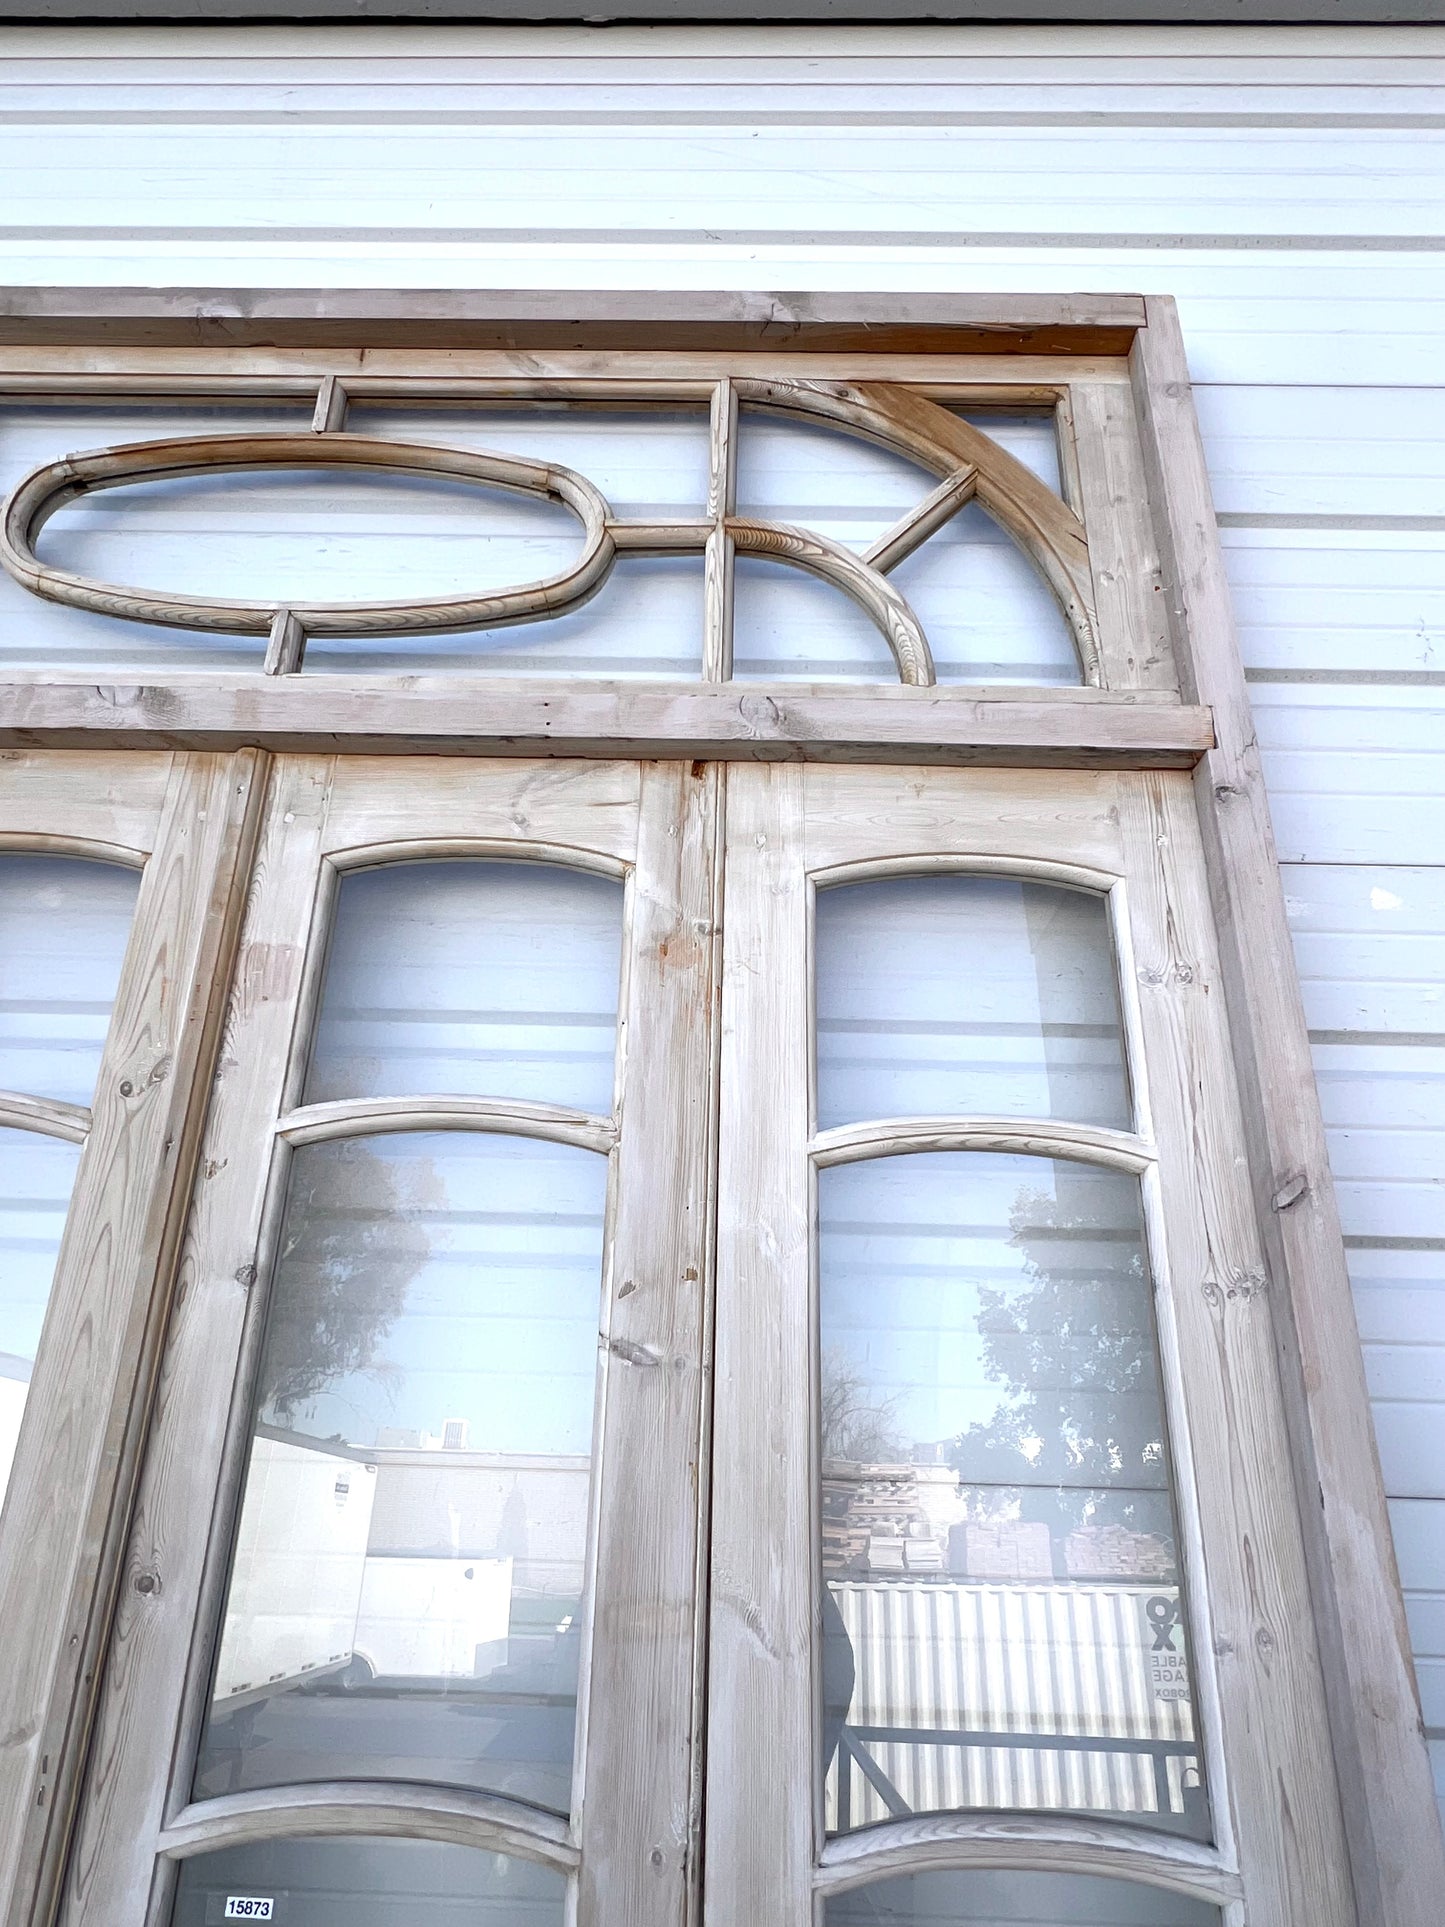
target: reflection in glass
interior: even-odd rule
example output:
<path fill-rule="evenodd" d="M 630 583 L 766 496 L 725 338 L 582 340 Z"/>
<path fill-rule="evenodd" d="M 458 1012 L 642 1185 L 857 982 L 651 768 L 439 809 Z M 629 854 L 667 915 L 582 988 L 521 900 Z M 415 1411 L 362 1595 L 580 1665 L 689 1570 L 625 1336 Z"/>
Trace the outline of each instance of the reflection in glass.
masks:
<path fill-rule="evenodd" d="M 0 1128 L 0 1503 L 6 1492 L 81 1148 L 65 1140 L 16 1129 Z"/>
<path fill-rule="evenodd" d="M 406 1779 L 489 1789 L 564 1813 L 570 1805 L 607 1161 L 584 1150 L 537 1140 L 461 1132 L 392 1134 L 305 1145 L 294 1156 L 264 1339 L 250 1457 L 213 1692 L 196 1778 L 197 1796 L 317 1779 Z"/>
<path fill-rule="evenodd" d="M 1027 1155 L 918 1153 L 826 1168 L 819 1173 L 825 1774 L 829 1831 L 838 1832 L 909 1813 L 981 1807 L 1085 1811 L 1206 1837 L 1153 1317 L 1136 1179 L 1112 1170 Z"/>
<path fill-rule="evenodd" d="M 91 1102 L 139 887 L 140 871 L 96 860 L 14 852 L 0 855 L 0 1088 L 88 1106 Z"/>
<path fill-rule="evenodd" d="M 223 1927 L 229 1899 L 271 1900 L 271 1913 L 251 1912 L 278 1927 L 563 1927 L 566 1885 L 563 1875 L 517 1856 L 432 1841 L 350 1836 L 259 1841 L 196 1856 L 182 1862 L 171 1927 Z M 230 1919 L 248 1917 L 233 1909 Z"/>
<path fill-rule="evenodd" d="M 1103 896 L 1006 877 L 953 873 L 893 878 L 821 889 L 816 908 L 818 1108 L 820 1129 L 873 1117 L 954 1114 L 1051 1117 L 1128 1129 L 1131 1115 L 1113 945 Z"/>
<path fill-rule="evenodd" d="M 542 1101 L 607 1115 L 613 1106 L 614 1045 L 621 961 L 623 890 L 621 881 L 556 865 L 502 861 L 446 859 L 384 866 L 343 876 L 338 896 L 316 1043 L 305 1092 L 306 1102 L 380 1095 L 479 1095 Z"/>
<path fill-rule="evenodd" d="M 830 1898 L 824 1908 L 824 1927 L 1221 1927 L 1219 1910 L 1207 1903 L 1131 1881 L 1070 1874 L 992 1870 L 928 1871 L 884 1880 Z"/>

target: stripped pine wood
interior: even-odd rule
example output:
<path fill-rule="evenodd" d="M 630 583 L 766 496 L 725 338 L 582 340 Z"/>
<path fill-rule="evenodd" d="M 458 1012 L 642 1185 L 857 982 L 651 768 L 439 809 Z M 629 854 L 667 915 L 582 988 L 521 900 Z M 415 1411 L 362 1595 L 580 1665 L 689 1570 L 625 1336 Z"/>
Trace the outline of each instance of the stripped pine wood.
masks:
<path fill-rule="evenodd" d="M 142 1921 L 151 1891 L 157 1835 L 171 1812 L 186 1801 L 169 1787 L 184 1684 L 203 1691 L 213 1648 L 204 1631 L 196 1641 L 198 1602 L 211 1534 L 195 1527 L 212 1516 L 230 1428 L 230 1404 L 261 1261 L 257 1235 L 270 1183 L 271 1139 L 290 1056 L 295 999 L 311 930 L 314 882 L 332 775 L 330 759 L 299 759 L 279 770 L 268 802 L 246 922 L 242 933 L 192 1213 L 181 1253 L 173 1314 L 98 1707 L 84 1802 L 74 1837 L 60 1918 L 68 1923 Z M 143 1591 L 134 1582 L 147 1574 L 153 1582 Z"/>
<path fill-rule="evenodd" d="M 5 1837 L 0 1879 L 7 1920 L 18 1923 L 46 1913 L 59 1877 L 112 1604 L 117 1595 L 129 1500 L 140 1471 L 145 1424 L 244 892 L 261 788 L 256 753 L 176 758 L 145 871 L 31 1393 L 39 1420 L 22 1438 L 5 1518 L 6 1550 L 0 1565 L 0 1605 L 11 1662 L 0 1677 L 0 1731 L 13 1737 L 0 1751 Z"/>
<path fill-rule="evenodd" d="M 138 1920 L 146 1903 L 165 1907 L 178 1857 L 227 1841 L 298 1831 L 405 1833 L 516 1852 L 562 1868 L 579 1867 L 578 1922 L 636 1921 L 670 1927 L 684 1914 L 695 1867 L 692 1797 L 705 1318 L 709 1277 L 714 828 L 719 774 L 678 764 L 435 763 L 423 784 L 394 760 L 297 758 L 278 765 L 212 1119 L 212 1137 L 188 1242 L 188 1286 L 178 1308 L 130 1561 L 155 1581 L 118 1622 L 64 1921 L 112 1921 L 119 1894 Z M 204 1712 L 247 1436 L 247 1383 L 259 1336 L 284 1160 L 272 1148 L 364 1132 L 435 1128 L 502 1130 L 572 1143 L 613 1158 L 610 1244 L 602 1315 L 591 1665 L 584 1668 L 578 1806 L 569 1826 L 499 1796 L 419 1795 L 411 1787 L 349 1784 L 192 1802 L 191 1764 Z M 567 862 L 630 882 L 616 1119 L 540 1104 L 464 1098 L 343 1099 L 289 1110 L 305 1060 L 335 868 L 468 853 Z M 215 1515 L 209 1547 L 193 1525 Z"/>
<path fill-rule="evenodd" d="M 1264 785 L 1233 629 L 1184 353 L 1172 302 L 1151 300 L 1133 359 L 1145 466 L 1165 570 L 1166 598 L 1184 692 L 1214 705 L 1220 742 L 1198 768 L 1196 797 L 1241 1091 L 1256 1215 L 1272 1282 L 1275 1326 L 1291 1422 L 1289 1432 L 1328 1694 L 1330 1738 L 1338 1767 L 1360 1920 L 1370 1927 L 1428 1927 L 1445 1887 L 1445 1865 L 1362 1367 L 1317 1094 L 1294 974 Z"/>
<path fill-rule="evenodd" d="M 814 1837 L 812 1743 L 815 1721 L 813 1662 L 820 1628 L 811 1574 L 812 1289 L 810 1248 L 808 991 L 806 980 L 807 895 L 802 862 L 804 772 L 781 766 L 729 781 L 725 850 L 727 871 L 722 990 L 707 1777 L 708 1850 L 704 1870 L 703 1921 L 750 1923 L 750 1927 L 795 1927 L 810 1917 Z M 765 1128 L 758 1098 L 767 1090 Z"/>
<path fill-rule="evenodd" d="M 1176 1424 L 1193 1476 L 1185 1484 L 1185 1505 L 1198 1514 L 1203 1560 L 1191 1595 L 1202 1611 L 1192 1638 L 1196 1656 L 1213 1644 L 1223 1755 L 1213 1760 L 1215 1810 L 1236 1845 L 1248 1906 L 1264 1918 L 1348 1924 L 1355 1920 L 1309 1587 L 1291 1477 L 1283 1400 L 1277 1374 L 1268 1287 L 1243 1154 L 1244 1140 L 1199 841 L 1187 779 L 1150 775 L 1117 777 L 1132 964 L 1143 1035 L 1143 1066 L 1159 1153 L 1160 1217 L 1152 1232 L 1162 1274 L 1155 1284 L 1166 1358 L 1174 1351 Z"/>
<path fill-rule="evenodd" d="M 693 1685 L 700 1623 L 697 1590 L 706 1471 L 702 1450 L 712 1238 L 713 1029 L 719 947 L 713 887 L 721 771 L 654 763 L 643 776 L 620 1046 L 620 1138 L 614 1171 L 615 1205 L 603 1342 L 608 1356 L 605 1425 L 598 1479 L 599 1540 L 580 1818 L 579 1927 L 675 1927 L 687 1917 L 697 1879 Z"/>
<path fill-rule="evenodd" d="M 1113 384 L 1076 383 L 1070 388 L 1070 430 L 1077 461 L 1080 515 L 1089 531 L 1091 580 L 1098 618 L 1103 684 L 1109 688 L 1136 687 L 1175 691 L 1179 682 L 1173 661 L 1131 398 Z"/>
<path fill-rule="evenodd" d="M 735 548 L 727 524 L 736 512 L 738 404 L 733 383 L 725 377 L 714 386 L 710 399 L 708 512 L 713 524 L 706 539 L 704 603 L 703 678 L 721 683 L 731 678 L 733 647 L 733 593 Z"/>
<path fill-rule="evenodd" d="M 406 679 L 394 682 L 339 676 L 202 678 L 98 687 L 94 680 L 11 682 L 0 686 L 0 746 L 229 747 L 260 739 L 281 750 L 336 749 L 354 754 L 602 757 L 718 758 L 738 761 L 827 760 L 862 762 L 1191 766 L 1214 739 L 1208 710 L 1137 692 L 1032 689 L 1017 698 L 992 688 L 906 689 L 882 685 L 863 690 L 812 685 L 691 685 L 575 681 L 564 687 L 523 680 Z"/>

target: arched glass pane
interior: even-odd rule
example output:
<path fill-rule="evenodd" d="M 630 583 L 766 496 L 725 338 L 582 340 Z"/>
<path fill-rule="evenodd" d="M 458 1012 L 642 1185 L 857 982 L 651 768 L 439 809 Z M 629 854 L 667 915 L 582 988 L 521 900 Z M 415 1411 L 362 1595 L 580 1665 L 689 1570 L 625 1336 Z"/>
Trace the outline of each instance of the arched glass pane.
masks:
<path fill-rule="evenodd" d="M 305 1101 L 385 1095 L 481 1095 L 550 1102 L 601 1114 L 611 1112 L 622 939 L 623 885 L 617 880 L 550 864 L 449 859 L 384 866 L 342 878 Z"/>
<path fill-rule="evenodd" d="M 826 1168 L 819 1173 L 825 1788 L 829 1831 L 839 1832 L 910 1813 L 973 1808 L 1077 1810 L 1206 1837 L 1209 1823 L 1197 1755 L 1163 1407 L 1137 1181 L 1118 1171 L 1031 1156 L 963 1152 L 906 1155 Z"/>
<path fill-rule="evenodd" d="M 1220 1927 L 1220 1911 L 1210 1904 L 1131 1881 L 1070 1874 L 1000 1870 L 949 1870 L 924 1872 L 880 1881 L 828 1899 L 824 1912 L 825 1927 Z"/>
<path fill-rule="evenodd" d="M 0 855 L 0 1088 L 85 1105 L 91 1102 L 139 888 L 140 872 L 122 866 L 88 859 L 12 852 Z"/>
<path fill-rule="evenodd" d="M 422 1840 L 350 1836 L 268 1840 L 224 1849 L 187 1859 L 181 1866 L 171 1927 L 224 1927 L 232 1921 L 266 1921 L 277 1927 L 563 1927 L 566 1883 L 560 1873 L 517 1856 Z"/>
<path fill-rule="evenodd" d="M 917 1115 L 1037 1116 L 1128 1129 L 1132 1118 L 1113 945 L 1104 898 L 1095 894 L 1013 878 L 952 873 L 892 878 L 820 890 L 816 910 L 818 1108 L 820 1129 L 873 1117 Z"/>
<path fill-rule="evenodd" d="M 308 1145 L 295 1152 L 267 1317 L 244 1498 L 236 1537 L 223 1632 L 195 1785 L 199 1797 L 298 1780 L 392 1778 L 484 1788 L 566 1813 L 570 1797 L 595 1389 L 606 1160 L 576 1147 L 484 1133 L 397 1133 Z"/>
<path fill-rule="evenodd" d="M 16 1129 L 0 1128 L 0 1504 L 4 1499 L 37 1352 L 81 1147 L 64 1140 Z"/>

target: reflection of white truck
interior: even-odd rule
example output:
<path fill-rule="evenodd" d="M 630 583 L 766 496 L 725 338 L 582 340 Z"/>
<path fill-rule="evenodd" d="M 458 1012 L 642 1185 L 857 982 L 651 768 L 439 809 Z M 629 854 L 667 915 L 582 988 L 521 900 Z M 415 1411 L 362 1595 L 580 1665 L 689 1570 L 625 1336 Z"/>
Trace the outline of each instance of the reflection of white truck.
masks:
<path fill-rule="evenodd" d="M 506 1662 L 512 1581 L 512 1560 L 389 1555 L 370 1546 L 377 1468 L 355 1449 L 262 1430 L 255 1439 L 236 1547 L 214 1692 L 217 1703 L 237 1703 L 331 1674 L 347 1679 L 473 1679 Z"/>

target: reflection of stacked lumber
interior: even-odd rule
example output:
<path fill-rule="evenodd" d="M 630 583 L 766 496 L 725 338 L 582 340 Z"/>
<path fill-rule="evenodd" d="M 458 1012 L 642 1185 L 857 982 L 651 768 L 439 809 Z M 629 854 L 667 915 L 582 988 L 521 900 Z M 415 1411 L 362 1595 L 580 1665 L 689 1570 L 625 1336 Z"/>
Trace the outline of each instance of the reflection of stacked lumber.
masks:
<path fill-rule="evenodd" d="M 949 1533 L 949 1564 L 953 1573 L 979 1579 L 1046 1579 L 1052 1575 L 1052 1550 L 1048 1525 L 1038 1522 L 1006 1520 L 955 1525 Z"/>
<path fill-rule="evenodd" d="M 1174 1576 L 1175 1564 L 1171 1549 L 1166 1541 L 1154 1534 L 1141 1533 L 1119 1525 L 1079 1527 L 1068 1534 L 1064 1543 L 1066 1569 L 1070 1577 L 1120 1579 L 1136 1576 L 1169 1580 Z"/>
<path fill-rule="evenodd" d="M 831 1460 L 824 1465 L 822 1485 L 822 1560 L 825 1571 L 902 1575 L 944 1572 L 944 1558 L 920 1505 L 915 1470 L 908 1464 L 880 1465 Z"/>

